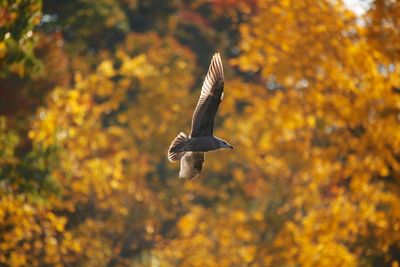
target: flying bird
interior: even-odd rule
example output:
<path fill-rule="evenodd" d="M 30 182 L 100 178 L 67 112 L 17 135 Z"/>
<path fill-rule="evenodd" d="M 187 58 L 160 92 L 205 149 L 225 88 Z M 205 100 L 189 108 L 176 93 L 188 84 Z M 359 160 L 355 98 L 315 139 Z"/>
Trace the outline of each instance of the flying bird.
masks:
<path fill-rule="evenodd" d="M 205 152 L 216 150 L 223 148 L 234 149 L 228 142 L 213 135 L 214 121 L 218 109 L 223 97 L 224 77 L 222 61 L 219 53 L 215 53 L 212 59 L 206 76 L 202 86 L 200 97 L 192 118 L 191 131 L 188 137 L 184 132 L 180 132 L 176 138 L 172 142 L 168 151 L 168 158 L 171 162 L 181 160 L 179 177 L 191 180 L 195 178 L 200 174 L 204 160 L 204 156 Z"/>

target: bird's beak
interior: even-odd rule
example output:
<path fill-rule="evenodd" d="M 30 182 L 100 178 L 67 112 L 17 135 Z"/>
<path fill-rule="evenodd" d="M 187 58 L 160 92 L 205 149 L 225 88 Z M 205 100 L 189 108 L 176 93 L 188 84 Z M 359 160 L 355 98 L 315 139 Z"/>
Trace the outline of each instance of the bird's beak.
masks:
<path fill-rule="evenodd" d="M 230 149 L 234 149 L 234 147 L 228 144 L 228 146 Z"/>

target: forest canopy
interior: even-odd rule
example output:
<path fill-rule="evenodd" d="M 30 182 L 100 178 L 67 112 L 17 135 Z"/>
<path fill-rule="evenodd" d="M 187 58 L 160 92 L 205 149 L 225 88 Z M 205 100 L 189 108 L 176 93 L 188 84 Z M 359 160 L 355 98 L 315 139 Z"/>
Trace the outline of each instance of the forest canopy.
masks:
<path fill-rule="evenodd" d="M 367 1 L 365 12 L 356 15 L 342 0 L 192 0 L 188 1 L 136 0 L 0 0 L 0 266 L 269 266 L 399 266 L 400 258 L 400 1 L 386 0 Z M 166 155 L 170 143 L 180 130 L 188 132 L 192 115 L 209 62 L 215 52 L 221 52 L 225 74 L 225 96 L 216 119 L 216 135 L 229 140 L 236 150 L 209 153 L 202 174 L 193 181 L 178 180 L 179 164 L 170 164 Z"/>

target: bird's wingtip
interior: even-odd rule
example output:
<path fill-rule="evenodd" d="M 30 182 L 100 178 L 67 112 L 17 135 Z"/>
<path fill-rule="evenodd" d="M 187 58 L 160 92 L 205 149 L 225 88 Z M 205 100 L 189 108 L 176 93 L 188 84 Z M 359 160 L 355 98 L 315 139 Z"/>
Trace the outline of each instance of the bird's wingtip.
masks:
<path fill-rule="evenodd" d="M 224 74 L 223 73 L 222 59 L 221 58 L 220 52 L 216 51 L 213 56 L 211 62 L 210 67 L 211 69 L 211 65 L 212 66 L 217 69 L 218 69 L 219 74 L 223 79 Z"/>

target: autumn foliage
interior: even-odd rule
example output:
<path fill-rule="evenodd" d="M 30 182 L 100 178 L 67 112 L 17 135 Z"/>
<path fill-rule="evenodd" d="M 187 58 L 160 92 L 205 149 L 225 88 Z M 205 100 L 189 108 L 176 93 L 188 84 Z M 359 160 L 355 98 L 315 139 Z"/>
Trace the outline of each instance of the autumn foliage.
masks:
<path fill-rule="evenodd" d="M 373 0 L 363 15 L 356 15 L 341 1 L 244 0 L 138 1 L 133 0 L 0 1 L 0 266 L 400 266 L 400 1 Z M 236 150 L 208 153 L 203 173 L 194 181 L 178 180 L 178 165 L 167 161 L 166 152 L 171 141 L 181 129 L 188 133 L 191 118 L 211 56 L 216 50 L 222 53 L 226 77 L 225 95 L 216 120 L 216 135 L 228 140 Z"/>

